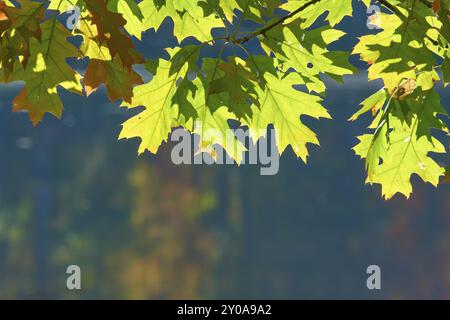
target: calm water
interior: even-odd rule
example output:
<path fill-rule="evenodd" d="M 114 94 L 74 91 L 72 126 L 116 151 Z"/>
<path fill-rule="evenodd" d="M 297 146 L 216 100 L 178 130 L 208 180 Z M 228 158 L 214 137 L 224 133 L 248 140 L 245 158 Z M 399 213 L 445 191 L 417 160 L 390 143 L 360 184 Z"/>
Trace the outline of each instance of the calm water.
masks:
<path fill-rule="evenodd" d="M 25 114 L 11 114 L 11 100 L 19 89 L 12 87 L 0 90 L 0 298 L 450 298 L 450 184 L 436 189 L 413 178 L 415 193 L 409 202 L 400 197 L 388 202 L 381 200 L 379 187 L 364 186 L 364 164 L 351 151 L 368 120 L 353 124 L 346 121 L 363 99 L 379 87 L 366 84 L 362 77 L 347 81 L 347 86 L 332 85 L 325 103 L 335 117 L 334 121 L 307 121 L 319 134 L 322 148 L 312 147 L 309 165 L 302 164 L 289 150 L 282 158 L 278 176 L 259 176 L 259 167 L 173 166 L 170 160 L 170 146 L 164 146 L 159 155 L 136 157 L 137 141 L 117 141 L 120 125 L 128 116 L 106 101 L 104 92 L 100 92 L 87 99 L 68 94 L 63 95 L 66 111 L 61 122 L 47 117 L 44 124 L 32 129 Z M 72 264 L 81 266 L 83 290 L 70 293 L 66 288 L 66 267 Z M 382 269 L 382 291 L 374 292 L 366 289 L 366 267 L 377 263 Z M 443 102 L 448 110 L 449 89 L 443 92 Z"/>

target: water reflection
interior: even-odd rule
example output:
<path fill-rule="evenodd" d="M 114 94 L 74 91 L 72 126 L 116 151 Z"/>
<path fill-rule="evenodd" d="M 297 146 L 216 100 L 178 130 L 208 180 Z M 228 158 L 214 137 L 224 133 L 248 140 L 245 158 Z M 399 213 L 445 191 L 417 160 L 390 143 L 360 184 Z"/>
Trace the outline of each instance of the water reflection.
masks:
<path fill-rule="evenodd" d="M 11 114 L 8 107 L 14 91 L 1 92 L 0 125 L 0 298 L 351 298 L 450 298 L 450 207 L 449 184 L 437 190 L 414 179 L 415 195 L 409 202 L 399 198 L 389 202 L 381 201 L 378 188 L 364 186 L 363 164 L 349 151 L 362 128 L 345 122 L 353 107 L 374 89 L 354 82 L 352 89 L 344 92 L 341 87 L 332 87 L 327 103 L 336 120 L 310 124 L 320 133 L 322 148 L 313 148 L 309 166 L 302 165 L 290 152 L 283 157 L 278 176 L 260 177 L 258 167 L 173 166 L 169 160 L 170 146 L 164 146 L 158 156 L 136 157 L 136 141 L 116 142 L 116 136 L 124 117 L 115 106 L 109 105 L 101 92 L 86 100 L 72 95 L 65 96 L 68 118 L 59 122 L 48 117 L 44 126 L 32 129 L 25 115 Z M 383 291 L 370 293 L 365 286 L 365 269 L 370 264 L 379 264 L 383 271 Z M 82 269 L 82 291 L 73 293 L 66 289 L 66 266 L 77 263 Z"/>

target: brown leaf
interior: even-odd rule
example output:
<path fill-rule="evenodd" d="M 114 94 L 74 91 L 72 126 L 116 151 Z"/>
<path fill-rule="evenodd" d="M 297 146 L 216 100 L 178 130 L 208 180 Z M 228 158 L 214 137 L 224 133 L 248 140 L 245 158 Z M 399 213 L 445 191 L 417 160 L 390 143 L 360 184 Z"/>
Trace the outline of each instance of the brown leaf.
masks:
<path fill-rule="evenodd" d="M 441 10 L 441 0 L 434 0 L 432 4 L 432 8 L 433 12 L 437 13 L 438 12 Z"/>
<path fill-rule="evenodd" d="M 0 21 L 5 21 L 10 19 L 8 17 L 5 10 L 6 8 L 6 3 L 4 1 L 0 1 Z"/>
<path fill-rule="evenodd" d="M 117 57 L 112 61 L 105 61 L 93 59 L 90 61 L 83 80 L 85 91 L 88 96 L 97 90 L 101 84 L 105 84 L 108 94 L 109 99 L 113 102 L 120 99 L 130 103 L 132 99 L 134 86 L 143 83 L 141 77 L 134 71 L 124 66 L 119 58 Z"/>
<path fill-rule="evenodd" d="M 445 176 L 443 178 L 442 182 L 445 183 L 450 183 L 450 168 L 449 166 L 446 170 Z"/>

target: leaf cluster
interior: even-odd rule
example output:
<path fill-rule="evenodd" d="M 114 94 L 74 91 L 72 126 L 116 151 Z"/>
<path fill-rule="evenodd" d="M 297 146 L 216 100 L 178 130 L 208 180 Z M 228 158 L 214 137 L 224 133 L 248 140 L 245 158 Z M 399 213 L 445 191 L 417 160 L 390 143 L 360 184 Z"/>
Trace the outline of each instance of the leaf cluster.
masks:
<path fill-rule="evenodd" d="M 121 100 L 123 108 L 134 109 L 143 107 L 143 111 L 132 117 L 123 124 L 120 138 L 140 138 L 139 152 L 157 153 L 174 128 L 181 127 L 198 136 L 200 151 L 211 152 L 213 145 L 220 145 L 238 164 L 242 161 L 245 145 L 235 137 L 218 141 L 205 133 L 212 129 L 226 136 L 232 122 L 248 128 L 254 142 L 266 135 L 269 125 L 275 130 L 276 143 L 280 154 L 290 147 L 297 156 L 307 162 L 309 144 L 320 145 L 317 136 L 304 122 L 304 118 L 332 118 L 322 103 L 327 91 L 325 77 L 342 83 L 344 77 L 355 73 L 357 69 L 348 62 L 350 54 L 355 54 L 368 64 L 368 80 L 382 79 L 383 87 L 363 102 L 360 110 L 351 117 L 352 122 L 367 112 L 373 116 L 372 122 L 353 150 L 366 161 L 367 182 L 381 184 L 383 196 L 388 199 L 400 192 L 408 197 L 412 193 L 411 176 L 416 175 L 436 186 L 445 172 L 444 166 L 431 158 L 431 153 L 446 153 L 446 147 L 435 137 L 438 131 L 448 135 L 447 115 L 436 89 L 438 83 L 448 84 L 450 80 L 450 36 L 449 3 L 444 0 L 384 0 L 379 2 L 387 9 L 373 18 L 381 22 L 379 32 L 361 37 L 352 52 L 334 50 L 332 45 L 346 34 L 336 26 L 346 17 L 353 16 L 352 0 L 198 0 L 194 1 L 168 0 L 59 0 L 37 1 L 26 0 L 6 1 L 0 2 L 0 82 L 22 81 L 25 85 L 12 104 L 15 111 L 27 111 L 33 124 L 38 124 L 47 112 L 59 118 L 64 110 L 58 91 L 64 90 L 88 96 L 104 85 L 111 101 Z M 158 30 L 166 19 L 173 21 L 173 34 L 179 44 L 174 48 L 166 48 L 168 58 L 148 60 L 134 46 L 148 30 Z M 74 6 L 80 7 L 79 22 L 74 30 L 68 30 L 58 17 Z M 69 64 L 67 59 L 84 59 L 89 62 L 83 75 Z M 141 64 L 154 76 L 146 83 L 135 70 Z M 81 37 L 81 44 L 76 46 L 70 41 L 71 37 Z M 227 56 L 223 54 L 226 47 L 232 47 L 234 54 Z M 204 56 L 205 49 L 218 53 L 214 56 Z M 254 29 L 243 28 L 250 21 Z M 371 0 L 362 0 L 368 7 Z M 259 47 L 259 54 L 250 49 Z"/>

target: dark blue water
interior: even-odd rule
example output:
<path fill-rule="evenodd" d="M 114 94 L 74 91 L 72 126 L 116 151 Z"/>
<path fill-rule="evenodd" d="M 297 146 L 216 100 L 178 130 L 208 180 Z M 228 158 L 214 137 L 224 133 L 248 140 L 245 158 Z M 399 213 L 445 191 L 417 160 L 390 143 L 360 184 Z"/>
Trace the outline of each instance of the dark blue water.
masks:
<path fill-rule="evenodd" d="M 335 120 L 307 121 L 319 135 L 321 147 L 312 147 L 308 165 L 302 164 L 289 150 L 282 158 L 278 176 L 260 176 L 258 166 L 174 166 L 170 160 L 170 146 L 164 145 L 159 155 L 136 156 L 138 140 L 117 141 L 120 124 L 130 116 L 109 103 L 102 90 L 88 99 L 64 93 L 65 113 L 61 122 L 49 116 L 38 128 L 32 128 L 25 114 L 11 113 L 11 101 L 19 89 L 15 87 L 2 88 L 0 92 L 0 297 L 9 298 L 342 298 L 450 298 L 450 185 L 443 185 L 438 189 L 413 178 L 414 194 L 410 200 L 399 197 L 387 202 L 382 200 L 379 186 L 365 186 L 364 163 L 350 151 L 370 119 L 350 124 L 346 119 L 356 110 L 358 103 L 377 89 L 379 84 L 366 84 L 363 74 L 347 80 L 346 85 L 331 85 L 325 103 Z M 82 268 L 82 291 L 72 293 L 66 289 L 66 267 L 73 263 Z M 366 268 L 373 263 L 382 268 L 382 291 L 369 291 L 366 287 Z M 342 26 L 352 32 L 366 20 L 363 12 L 355 19 L 349 19 Z M 145 39 L 150 45 L 142 48 L 153 55 L 162 44 L 153 40 L 155 36 L 150 32 Z M 448 111 L 449 90 L 441 89 L 443 102 Z M 340 45 L 349 47 L 354 41 L 354 34 Z M 168 33 L 167 25 L 158 36 Z"/>

